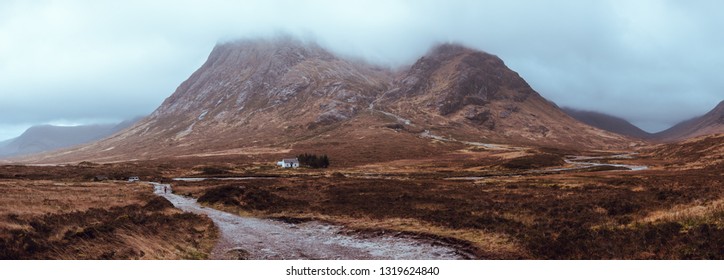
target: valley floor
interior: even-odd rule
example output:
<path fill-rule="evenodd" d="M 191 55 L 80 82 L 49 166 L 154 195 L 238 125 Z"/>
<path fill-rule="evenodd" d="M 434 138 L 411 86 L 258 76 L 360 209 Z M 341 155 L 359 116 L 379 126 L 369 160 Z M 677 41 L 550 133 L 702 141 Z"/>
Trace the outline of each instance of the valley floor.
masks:
<path fill-rule="evenodd" d="M 724 180 L 721 163 L 694 168 L 647 154 L 589 152 L 585 157 L 568 157 L 565 151 L 521 149 L 495 151 L 470 149 L 430 159 L 408 159 L 329 169 L 277 169 L 269 162 L 231 156 L 99 165 L 87 163 L 81 165 L 48 167 L 7 166 L 0 167 L 0 185 L 4 192 L 0 220 L 0 252 L 3 258 L 208 258 L 220 233 L 204 215 L 183 213 L 154 198 L 152 188 L 147 185 L 114 181 L 91 183 L 90 179 L 101 173 L 112 178 L 139 175 L 144 180 L 171 183 L 175 195 L 167 197 L 178 206 L 182 199 L 197 199 L 201 205 L 246 217 L 273 219 L 276 225 L 295 229 L 331 224 L 336 233 L 353 238 L 401 237 L 422 240 L 451 248 L 464 255 L 484 259 L 724 259 Z M 260 258 L 262 247 L 241 241 L 220 254 L 240 253 L 239 258 Z M 301 252 L 297 257 L 312 256 L 312 252 Z M 343 258 L 366 258 L 350 255 Z M 66 179 L 55 179 L 65 173 Z M 173 180 L 179 177 L 196 179 Z M 316 258 L 334 258 L 322 255 Z"/>

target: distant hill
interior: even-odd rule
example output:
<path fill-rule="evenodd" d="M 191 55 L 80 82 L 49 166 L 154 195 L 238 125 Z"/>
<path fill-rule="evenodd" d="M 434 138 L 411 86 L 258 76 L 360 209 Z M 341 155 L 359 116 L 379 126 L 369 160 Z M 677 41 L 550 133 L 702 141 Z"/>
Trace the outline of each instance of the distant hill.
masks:
<path fill-rule="evenodd" d="M 641 139 L 648 139 L 652 137 L 652 134 L 645 131 L 632 124 L 625 119 L 603 113 L 576 109 L 564 107 L 563 111 L 577 120 L 597 128 L 623 135 Z"/>
<path fill-rule="evenodd" d="M 130 126 L 141 119 L 139 117 L 116 124 L 106 124 L 75 126 L 62 126 L 44 125 L 34 126 L 26 130 L 23 134 L 18 137 L 0 142 L 0 157 L 20 156 L 51 151 L 58 149 L 65 148 L 87 143 L 105 138 Z"/>
<path fill-rule="evenodd" d="M 699 136 L 720 133 L 724 133 L 724 101 L 721 101 L 717 106 L 703 116 L 697 117 L 680 123 L 666 130 L 653 135 L 654 139 L 666 142 L 671 142 L 683 140 Z"/>

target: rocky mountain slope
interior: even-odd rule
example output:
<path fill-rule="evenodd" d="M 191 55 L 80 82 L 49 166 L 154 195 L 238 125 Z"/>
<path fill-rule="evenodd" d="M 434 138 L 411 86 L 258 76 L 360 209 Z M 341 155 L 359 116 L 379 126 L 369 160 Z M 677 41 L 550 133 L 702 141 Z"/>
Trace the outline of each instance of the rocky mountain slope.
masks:
<path fill-rule="evenodd" d="M 641 129 L 624 119 L 610 115 L 598 112 L 574 109 L 564 107 L 563 109 L 567 114 L 575 119 L 591 126 L 611 132 L 639 139 L 647 139 L 652 137 L 653 135 Z"/>
<path fill-rule="evenodd" d="M 413 123 L 440 135 L 449 135 L 454 138 L 469 141 L 574 147 L 579 148 L 602 147 L 620 145 L 628 140 L 623 137 L 590 127 L 573 119 L 560 110 L 556 105 L 542 97 L 529 86 L 518 74 L 507 67 L 501 59 L 496 56 L 454 44 L 443 44 L 434 48 L 394 81 L 392 88 L 383 94 L 377 103 L 378 107 L 409 119 Z"/>
<path fill-rule="evenodd" d="M 0 158 L 5 157 L 17 156 L 50 151 L 58 149 L 70 147 L 95 141 L 111 135 L 134 124 L 139 118 L 126 121 L 117 124 L 107 124 L 76 126 L 60 126 L 46 125 L 34 126 L 28 129 L 21 135 L 15 138 L 0 142 Z"/>
<path fill-rule="evenodd" d="M 664 131 L 654 134 L 653 137 L 658 140 L 668 142 L 678 141 L 703 135 L 715 134 L 720 133 L 724 133 L 724 101 L 721 101 L 717 106 L 707 113 L 705 115 L 682 122 Z"/>
<path fill-rule="evenodd" d="M 537 93 L 516 73 L 506 67 L 502 60 L 492 55 L 460 46 L 448 44 L 438 46 L 408 69 L 397 72 L 339 58 L 315 44 L 283 37 L 265 40 L 244 40 L 216 45 L 205 63 L 184 82 L 177 89 L 155 112 L 132 127 L 112 137 L 78 149 L 27 159 L 32 161 L 59 162 L 85 160 L 108 161 L 195 155 L 234 154 L 253 153 L 260 151 L 283 153 L 314 150 L 331 154 L 357 155 L 352 160 L 368 161 L 429 155 L 457 148 L 464 141 L 560 146 L 575 148 L 599 148 L 628 145 L 629 141 L 624 137 L 591 127 L 574 120 Z"/>

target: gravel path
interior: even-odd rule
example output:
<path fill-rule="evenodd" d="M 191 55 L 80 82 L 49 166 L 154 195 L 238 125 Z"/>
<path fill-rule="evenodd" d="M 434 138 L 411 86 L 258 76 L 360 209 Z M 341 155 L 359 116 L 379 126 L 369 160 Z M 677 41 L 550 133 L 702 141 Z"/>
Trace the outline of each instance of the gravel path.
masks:
<path fill-rule="evenodd" d="M 152 183 L 156 194 L 164 197 L 181 210 L 205 215 L 212 219 L 220 231 L 220 240 L 212 252 L 211 259 L 350 259 L 354 260 L 367 259 L 464 259 L 463 255 L 459 254 L 455 249 L 438 245 L 433 245 L 432 241 L 387 236 L 375 237 L 364 237 L 339 233 L 342 227 L 316 222 L 307 222 L 299 224 L 291 224 L 273 220 L 237 216 L 229 213 L 201 206 L 194 199 L 181 196 L 172 193 L 170 185 Z"/>

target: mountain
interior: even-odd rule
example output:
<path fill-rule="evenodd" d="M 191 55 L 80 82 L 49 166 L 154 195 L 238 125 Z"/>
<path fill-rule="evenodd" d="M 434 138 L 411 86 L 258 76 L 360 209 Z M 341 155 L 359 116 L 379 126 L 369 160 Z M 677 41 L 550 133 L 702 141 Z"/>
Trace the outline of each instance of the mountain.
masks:
<path fill-rule="evenodd" d="M 724 101 L 721 101 L 717 106 L 703 116 L 697 117 L 680 123 L 668 129 L 653 135 L 655 139 L 666 142 L 670 142 L 682 140 L 699 136 L 711 134 L 724 133 Z"/>
<path fill-rule="evenodd" d="M 506 67 L 502 60 L 490 54 L 451 44 L 437 46 L 408 69 L 396 72 L 363 63 L 344 60 L 313 43 L 302 42 L 286 36 L 262 40 L 244 40 L 218 44 L 211 52 L 206 62 L 185 81 L 149 116 L 122 132 L 104 140 L 77 149 L 36 157 L 31 161 L 60 162 L 85 160 L 110 161 L 200 155 L 319 152 L 345 159 L 345 164 L 351 164 L 430 155 L 459 149 L 464 141 L 524 144 L 584 148 L 628 145 L 629 141 L 624 137 L 593 128 L 574 120 L 537 93 L 516 73 Z"/>
<path fill-rule="evenodd" d="M 594 127 L 618 134 L 640 139 L 648 139 L 653 135 L 645 131 L 632 124 L 624 119 L 606 114 L 592 111 L 580 110 L 564 107 L 563 110 L 565 112 L 570 116 L 579 121 Z"/>
<path fill-rule="evenodd" d="M 108 124 L 73 126 L 60 126 L 46 125 L 34 126 L 28 129 L 21 135 L 15 138 L 0 142 L 0 157 L 7 157 L 25 155 L 50 151 L 58 149 L 70 147 L 95 141 L 111 135 L 125 128 L 129 127 L 139 119 L 138 118 L 122 122 L 118 124 Z"/>
<path fill-rule="evenodd" d="M 449 135 L 454 138 L 470 141 L 568 147 L 577 148 L 604 147 L 624 143 L 628 139 L 583 124 L 566 115 L 558 106 L 542 97 L 517 73 L 508 68 L 501 59 L 494 55 L 453 44 L 443 44 L 434 48 L 426 55 L 418 60 L 411 68 L 396 79 L 391 89 L 385 93 L 375 105 L 383 110 L 405 117 L 415 124 L 440 135 Z"/>
<path fill-rule="evenodd" d="M 578 110 L 570 108 L 563 108 L 564 111 L 572 117 L 591 126 L 619 134 L 641 139 L 653 140 L 667 142 L 673 142 L 710 134 L 724 133 L 724 100 L 713 109 L 706 114 L 680 123 L 662 132 L 652 134 L 642 130 L 625 120 L 617 117 L 597 112 Z"/>

